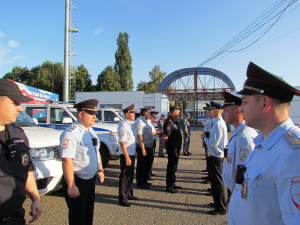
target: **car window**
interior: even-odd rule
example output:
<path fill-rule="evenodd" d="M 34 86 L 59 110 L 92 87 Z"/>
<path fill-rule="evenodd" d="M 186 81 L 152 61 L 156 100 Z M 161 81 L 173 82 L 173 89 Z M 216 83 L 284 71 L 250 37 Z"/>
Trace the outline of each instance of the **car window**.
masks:
<path fill-rule="evenodd" d="M 111 111 L 104 111 L 104 121 L 114 121 L 114 117 L 116 117 L 116 115 Z"/>
<path fill-rule="evenodd" d="M 46 123 L 47 112 L 47 108 L 45 107 L 26 107 L 26 108 L 25 112 L 32 118 L 36 118 L 39 124 L 40 123 Z"/>
<path fill-rule="evenodd" d="M 59 108 L 51 108 L 50 111 L 50 123 L 53 124 L 60 124 L 65 123 L 67 122 L 63 122 L 68 118 L 69 118 L 69 123 L 71 123 L 76 122 L 63 110 L 65 109 Z"/>

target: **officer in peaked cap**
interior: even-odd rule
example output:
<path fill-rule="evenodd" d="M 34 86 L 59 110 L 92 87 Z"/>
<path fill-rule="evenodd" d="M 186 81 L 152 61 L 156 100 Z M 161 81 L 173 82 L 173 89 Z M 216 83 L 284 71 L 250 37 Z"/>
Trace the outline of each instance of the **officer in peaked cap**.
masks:
<path fill-rule="evenodd" d="M 162 157 L 163 158 L 165 157 L 163 151 L 163 125 L 166 118 L 166 116 L 163 112 L 161 115 L 161 118 L 158 120 L 157 127 L 160 131 L 161 132 L 159 136 L 158 135 L 159 139 L 159 150 L 158 157 Z"/>
<path fill-rule="evenodd" d="M 170 113 L 169 117 L 165 120 L 163 127 L 163 133 L 164 145 L 168 154 L 168 161 L 166 179 L 166 191 L 170 193 L 179 193 L 178 189 L 181 189 L 181 187 L 176 185 L 176 173 L 178 164 L 179 156 L 180 151 L 182 143 L 182 135 L 180 130 L 180 126 L 177 120 L 180 114 L 180 110 L 179 106 L 175 105 L 170 107 Z"/>
<path fill-rule="evenodd" d="M 226 214 L 226 202 L 225 198 L 224 185 L 222 179 L 222 175 L 224 156 L 224 149 L 227 145 L 228 141 L 227 134 L 227 127 L 224 121 L 221 116 L 222 111 L 221 109 L 221 105 L 213 101 L 210 101 L 210 116 L 214 119 L 212 123 L 213 124 L 210 129 L 209 136 L 207 138 L 205 134 L 201 135 L 208 148 L 207 153 L 208 158 L 209 156 L 209 178 L 211 182 L 211 188 L 214 202 L 215 206 L 215 209 L 208 212 L 210 215 Z"/>
<path fill-rule="evenodd" d="M 120 168 L 121 170 L 119 180 L 119 201 L 120 205 L 127 207 L 131 205 L 128 200 L 138 199 L 133 194 L 133 189 L 134 167 L 135 163 L 136 143 L 135 139 L 134 130 L 131 123 L 135 118 L 135 111 L 134 104 L 133 104 L 121 110 L 125 113 L 125 120 L 119 124 L 118 129 L 118 138 L 120 146 Z"/>
<path fill-rule="evenodd" d="M 69 224 L 93 224 L 94 203 L 95 197 L 95 184 L 97 176 L 102 184 L 104 180 L 104 172 L 103 170 L 101 156 L 99 152 L 100 147 L 100 143 L 95 132 L 92 127 L 96 118 L 98 100 L 94 99 L 90 99 L 76 104 L 74 107 L 78 109 L 76 122 L 68 127 L 60 136 L 60 147 L 64 176 L 62 181 L 63 183 L 63 190 L 66 202 L 69 209 Z"/>
<path fill-rule="evenodd" d="M 33 172 L 34 166 L 31 161 L 29 151 L 30 149 L 27 137 L 22 128 L 14 124 L 19 113 L 23 111 L 20 103 L 24 102 L 28 102 L 32 100 L 31 98 L 24 96 L 16 84 L 10 81 L 4 79 L 0 79 L 0 224 L 27 224 L 25 218 L 24 220 L 25 211 L 22 206 L 26 198 L 26 194 L 32 199 L 31 211 L 32 219 L 29 223 L 36 221 L 40 216 L 42 212 L 42 207 Z"/>
<path fill-rule="evenodd" d="M 96 115 L 97 113 L 97 106 L 99 102 L 97 99 L 88 99 L 90 100 L 86 100 L 78 103 L 73 106 L 73 107 L 78 109 L 78 111 L 85 111 L 89 113 L 90 114 Z"/>
<path fill-rule="evenodd" d="M 137 164 L 136 171 L 136 176 L 137 186 L 140 188 L 146 188 L 144 189 L 150 188 L 151 183 L 148 182 L 148 179 L 151 168 L 151 162 L 153 151 L 152 147 L 153 145 L 153 137 L 152 130 L 150 126 L 147 121 L 149 119 L 151 107 L 145 107 L 140 110 L 140 114 L 139 118 L 135 121 L 134 126 L 136 137 Z"/>
<path fill-rule="evenodd" d="M 150 126 L 152 130 L 153 138 L 153 144 L 152 149 L 153 149 L 151 161 L 151 168 L 149 174 L 149 180 L 153 180 L 155 179 L 151 177 L 157 175 L 152 172 L 152 171 L 154 159 L 155 152 L 157 140 L 158 140 L 158 135 L 160 135 L 161 131 L 159 129 L 157 130 L 154 125 L 154 122 L 159 112 L 157 111 L 150 111 L 150 116 L 148 120 L 147 121 Z"/>
<path fill-rule="evenodd" d="M 210 118 L 210 114 L 209 107 L 210 109 L 210 104 L 206 103 L 205 102 L 206 106 L 202 108 L 205 110 L 205 115 L 206 117 L 204 126 L 203 131 L 203 135 L 204 133 L 206 137 L 209 137 L 209 133 L 210 129 L 212 126 L 212 122 L 213 120 L 211 116 Z M 206 153 L 206 169 L 202 171 L 205 172 L 209 172 L 209 156 L 208 158 Z M 209 183 L 209 173 L 208 176 L 204 177 L 203 176 L 204 181 L 200 182 L 203 183 Z M 204 141 L 204 139 L 202 139 L 202 145 L 205 150 L 205 154 L 207 151 L 207 147 Z"/>
<path fill-rule="evenodd" d="M 226 184 L 227 188 L 227 204 L 229 203 L 231 194 L 234 186 L 236 170 L 237 166 L 243 164 L 253 150 L 254 146 L 253 139 L 257 136 L 257 132 L 252 128 L 245 126 L 243 115 L 240 110 L 242 102 L 241 98 L 240 98 L 227 92 L 223 92 L 224 101 L 222 106 L 223 112 L 223 118 L 226 124 L 231 125 L 235 128 L 229 141 L 227 148 L 224 149 L 224 153 L 225 161 L 223 166 L 222 181 Z"/>
<path fill-rule="evenodd" d="M 192 153 L 189 152 L 190 138 L 191 133 L 190 128 L 190 123 L 189 121 L 190 115 L 189 113 L 185 113 L 184 117 L 181 122 L 181 126 L 183 135 L 183 154 L 184 156 L 188 156 L 192 154 Z"/>
<path fill-rule="evenodd" d="M 289 107 L 294 95 L 300 96 L 300 92 L 278 77 L 250 62 L 247 71 L 247 79 L 242 90 L 237 94 L 242 94 L 242 101 L 241 110 L 245 119 L 245 124 L 261 132 L 254 140 L 255 148 L 243 165 L 238 166 L 235 187 L 233 191 L 229 206 L 229 213 L 228 220 L 229 224 L 298 224 L 300 220 L 300 199 L 299 195 L 300 191 L 299 179 L 300 175 L 299 165 L 300 157 L 300 130 L 292 121 L 289 117 Z"/>

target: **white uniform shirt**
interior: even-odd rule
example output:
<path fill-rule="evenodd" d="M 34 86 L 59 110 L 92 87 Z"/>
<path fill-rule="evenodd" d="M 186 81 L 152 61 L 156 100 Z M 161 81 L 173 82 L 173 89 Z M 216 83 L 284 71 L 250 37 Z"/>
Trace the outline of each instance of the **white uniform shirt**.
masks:
<path fill-rule="evenodd" d="M 100 143 L 94 131 L 90 126 L 87 131 L 77 120 L 75 123 L 71 125 L 61 134 L 60 139 L 61 146 L 60 147 L 61 154 L 61 158 L 71 158 L 73 162 L 74 169 L 74 173 L 79 177 L 83 179 L 89 179 L 93 177 L 97 172 L 99 168 L 99 161 L 100 157 L 99 152 Z M 97 138 L 97 144 L 95 147 L 93 144 L 92 138 Z"/>
<path fill-rule="evenodd" d="M 203 132 L 209 132 L 210 129 L 212 124 L 213 119 L 206 118 L 205 124 L 203 130 Z"/>
<path fill-rule="evenodd" d="M 244 122 L 242 122 L 233 133 L 228 143 L 228 153 L 227 159 L 225 158 L 222 175 L 223 182 L 226 184 L 230 191 L 232 191 L 234 185 L 235 179 L 236 169 L 237 165 L 239 165 L 243 164 L 253 150 L 255 146 L 253 142 L 253 139 L 257 136 L 257 132 L 252 128 L 245 126 Z"/>
<path fill-rule="evenodd" d="M 127 120 L 125 120 L 119 124 L 118 129 L 118 138 L 119 142 L 124 142 L 125 144 L 128 155 L 135 155 L 136 147 L 135 135 L 134 133 L 133 124 L 132 124 Z M 123 154 L 121 147 L 120 149 L 120 154 Z"/>
<path fill-rule="evenodd" d="M 223 158 L 224 156 L 224 149 L 227 145 L 228 141 L 227 132 L 227 127 L 222 117 L 218 117 L 213 120 L 213 125 L 210 130 L 210 136 L 209 138 L 205 137 L 204 140 L 207 146 L 211 156 Z"/>
<path fill-rule="evenodd" d="M 148 119 L 147 122 L 151 128 L 152 129 L 152 133 L 155 133 L 156 132 L 156 128 L 155 127 L 151 121 L 152 120 Z M 158 139 L 158 135 L 154 135 L 153 137 L 153 141 L 157 141 Z"/>
<path fill-rule="evenodd" d="M 256 147 L 244 163 L 247 169 L 244 176 L 247 185 L 247 196 L 244 200 L 241 196 L 242 185 L 236 184 L 230 201 L 228 219 L 230 225 L 240 224 L 247 225 L 259 224 L 270 225 L 284 224 L 293 225 L 300 225 L 300 133 L 300 129 L 294 125 L 290 118 L 276 128 L 264 139 L 262 133 L 257 136 L 254 141 Z"/>
<path fill-rule="evenodd" d="M 136 136 L 138 134 L 142 135 L 143 139 L 144 146 L 148 148 L 152 148 L 153 144 L 153 138 L 152 129 L 145 119 L 141 116 L 135 121 L 134 126 Z M 138 143 L 138 141 L 136 138 L 136 143 Z"/>

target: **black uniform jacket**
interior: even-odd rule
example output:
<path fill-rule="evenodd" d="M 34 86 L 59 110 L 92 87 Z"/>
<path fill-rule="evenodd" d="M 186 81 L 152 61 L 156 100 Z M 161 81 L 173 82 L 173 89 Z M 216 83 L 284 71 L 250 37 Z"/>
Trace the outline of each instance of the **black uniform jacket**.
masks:
<path fill-rule="evenodd" d="M 35 169 L 30 159 L 29 150 L 29 145 L 28 140 L 22 128 L 21 128 L 14 124 L 10 124 L 5 126 L 5 130 L 2 134 L 0 140 L 0 208 L 0 219 L 8 217 L 14 213 L 14 212 L 19 210 L 26 198 L 26 194 L 25 187 L 29 171 Z"/>

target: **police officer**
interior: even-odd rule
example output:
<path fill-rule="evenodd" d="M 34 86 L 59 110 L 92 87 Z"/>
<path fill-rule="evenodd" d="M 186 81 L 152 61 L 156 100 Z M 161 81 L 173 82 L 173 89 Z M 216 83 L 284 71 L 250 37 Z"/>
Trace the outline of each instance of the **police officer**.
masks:
<path fill-rule="evenodd" d="M 142 108 L 140 112 L 140 117 L 135 121 L 134 126 L 136 137 L 137 164 L 136 173 L 136 175 L 137 187 L 144 188 L 149 188 L 151 184 L 151 183 L 148 182 L 148 178 L 151 167 L 151 163 L 153 151 L 152 147 L 153 145 L 153 138 L 152 129 L 149 125 L 147 121 L 149 119 L 150 113 L 150 109 L 152 108 L 147 107 L 149 108 Z"/>
<path fill-rule="evenodd" d="M 153 180 L 155 179 L 151 176 L 157 176 L 152 171 L 154 159 L 155 150 L 156 148 L 156 144 L 158 139 L 158 135 L 160 135 L 160 130 L 156 130 L 155 126 L 153 124 L 158 114 L 158 112 L 156 111 L 150 111 L 150 115 L 148 120 L 147 121 L 150 126 L 152 130 L 153 138 L 153 143 L 152 147 L 153 151 L 151 152 L 153 152 L 151 161 L 151 165 L 149 175 L 148 180 Z"/>
<path fill-rule="evenodd" d="M 209 137 L 209 131 L 212 125 L 212 121 L 213 121 L 211 117 L 210 118 L 209 109 L 210 105 L 208 103 L 204 103 L 206 104 L 206 106 L 202 108 L 204 109 L 206 118 L 203 130 L 203 134 L 204 133 L 206 137 Z M 209 158 L 206 153 L 207 151 L 207 147 L 204 141 L 204 139 L 202 139 L 203 145 L 202 145 L 205 150 L 206 164 L 206 169 L 202 171 L 205 172 L 209 172 Z M 209 174 L 208 176 L 203 178 L 207 180 L 200 182 L 203 183 L 209 183 Z"/>
<path fill-rule="evenodd" d="M 124 112 L 125 120 L 119 124 L 118 129 L 118 137 L 120 148 L 120 165 L 121 171 L 119 179 L 119 201 L 122 206 L 129 207 L 130 205 L 129 200 L 138 200 L 133 194 L 133 187 L 134 169 L 135 161 L 136 143 L 135 138 L 134 129 L 131 123 L 135 118 L 135 111 L 134 104 L 133 104 L 122 110 Z"/>
<path fill-rule="evenodd" d="M 184 156 L 188 156 L 192 153 L 189 152 L 190 138 L 191 133 L 190 130 L 190 125 L 189 121 L 190 115 L 189 113 L 185 113 L 184 117 L 181 122 L 181 126 L 182 130 L 184 143 L 183 144 L 183 152 Z"/>
<path fill-rule="evenodd" d="M 159 150 L 158 157 L 162 157 L 163 158 L 165 157 L 163 151 L 163 125 L 166 118 L 165 114 L 163 113 L 162 112 L 160 119 L 158 120 L 157 127 L 161 132 L 158 136 L 159 140 Z"/>
<path fill-rule="evenodd" d="M 61 135 L 60 139 L 61 143 L 60 148 L 64 175 L 63 184 L 64 193 L 66 202 L 69 209 L 69 224 L 76 224 L 80 225 L 93 224 L 94 203 L 95 195 L 95 185 L 97 175 L 102 183 L 104 180 L 104 176 L 101 158 L 99 151 L 100 144 L 96 134 L 91 127 L 95 123 L 98 100 L 94 99 L 90 99 L 76 104 L 73 107 L 78 109 L 77 114 L 77 121 L 66 129 Z"/>
<path fill-rule="evenodd" d="M 24 218 L 25 210 L 21 207 L 26 198 L 26 194 L 31 198 L 32 202 L 30 215 L 33 217 L 29 223 L 36 221 L 40 217 L 42 210 L 38 191 L 33 173 L 34 166 L 30 160 L 29 151 L 30 149 L 27 137 L 22 128 L 21 128 L 14 124 L 19 113 L 23 111 L 21 105 L 22 102 L 28 102 L 33 99 L 24 96 L 16 84 L 10 81 L 4 79 L 0 79 L 0 224 L 25 224 L 26 222 Z"/>
<path fill-rule="evenodd" d="M 224 151 L 225 163 L 224 161 L 223 169 L 222 178 L 227 187 L 227 197 L 228 195 L 227 203 L 228 205 L 234 184 L 236 171 L 236 167 L 244 162 L 248 157 L 253 150 L 254 146 L 253 139 L 257 136 L 257 132 L 252 128 L 244 125 L 243 113 L 239 110 L 242 103 L 242 99 L 225 91 L 223 94 L 224 98 L 224 102 L 221 108 L 223 109 L 223 118 L 226 124 L 233 125 L 235 129 L 228 143 L 228 147 Z"/>
<path fill-rule="evenodd" d="M 178 164 L 179 156 L 180 151 L 182 142 L 182 135 L 181 133 L 179 124 L 177 120 L 180 114 L 180 110 L 179 106 L 172 106 L 169 108 L 170 112 L 170 113 L 169 117 L 165 120 L 163 128 L 164 147 L 165 147 L 168 155 L 168 159 L 166 179 L 166 192 L 173 193 L 179 193 L 179 189 L 181 189 L 181 187 L 176 185 L 176 177 L 175 172 L 176 174 Z"/>
<path fill-rule="evenodd" d="M 235 186 L 230 201 L 229 207 L 228 224 L 299 224 L 300 218 L 300 171 L 299 167 L 300 155 L 300 130 L 289 117 L 289 107 L 294 95 L 300 96 L 300 91 L 291 86 L 280 78 L 250 62 L 247 69 L 247 79 L 244 84 L 243 89 L 237 94 L 242 94 L 242 103 L 241 107 L 245 120 L 245 125 L 257 129 L 262 132 L 254 139 L 255 148 L 243 165 L 238 166 Z"/>
<path fill-rule="evenodd" d="M 210 105 L 210 114 L 214 119 L 213 124 L 210 130 L 210 136 L 207 138 L 204 133 L 202 136 L 208 148 L 207 153 L 208 158 L 209 156 L 209 176 L 211 183 L 211 189 L 213 197 L 214 202 L 213 206 L 216 208 L 208 212 L 208 214 L 215 215 L 222 214 L 226 214 L 226 205 L 225 198 L 224 185 L 222 179 L 222 173 L 224 157 L 224 149 L 228 142 L 227 133 L 227 128 L 225 123 L 221 116 L 222 111 L 221 109 L 221 105 L 211 100 Z"/>

